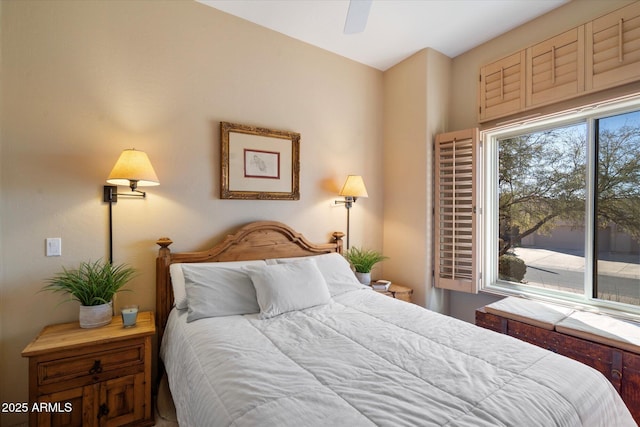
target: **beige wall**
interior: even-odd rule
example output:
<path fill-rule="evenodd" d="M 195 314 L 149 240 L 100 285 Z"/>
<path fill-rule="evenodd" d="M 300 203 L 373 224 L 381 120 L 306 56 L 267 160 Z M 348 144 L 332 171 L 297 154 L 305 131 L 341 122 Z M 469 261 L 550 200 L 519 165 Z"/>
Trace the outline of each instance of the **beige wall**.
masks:
<path fill-rule="evenodd" d="M 633 2 L 628 0 L 573 0 L 565 5 L 461 55 L 453 59 L 449 130 L 464 129 L 477 126 L 477 89 L 479 70 L 481 66 L 577 26 L 581 25 L 594 18 Z M 450 301 L 450 315 L 473 323 L 475 309 L 498 299 L 488 295 L 473 295 L 451 292 Z"/>
<path fill-rule="evenodd" d="M 0 266 L 0 402 L 19 402 L 27 399 L 27 363 L 19 353 L 44 325 L 77 319 L 77 303 L 58 305 L 60 297 L 39 292 L 44 280 L 65 266 L 71 267 L 84 260 L 107 257 L 107 206 L 100 201 L 104 181 L 122 149 L 133 147 L 148 152 L 162 185 L 148 189 L 147 200 L 121 199 L 114 207 L 114 261 L 129 262 L 142 273 L 130 286 L 135 292 L 121 295 L 116 303 L 138 302 L 146 310 L 153 309 L 155 240 L 162 235 L 172 237 L 175 251 L 202 249 L 245 222 L 261 219 L 285 221 L 314 241 L 326 242 L 332 231 L 346 229 L 345 207 L 330 207 L 347 174 L 363 174 L 370 197 L 359 201 L 351 213 L 351 243 L 382 250 L 383 179 L 382 174 L 382 72 L 345 59 L 191 1 L 15 1 L 1 2 L 2 84 L 0 214 L 2 252 Z M 297 201 L 236 201 L 219 199 L 219 122 L 223 120 L 301 132 L 301 199 Z M 62 258 L 44 257 L 44 238 L 62 237 Z M 11 425 L 27 418 L 2 414 L 1 425 Z"/>
<path fill-rule="evenodd" d="M 451 59 L 432 49 L 427 48 L 417 53 L 386 71 L 384 77 L 384 201 L 384 253 L 391 258 L 384 262 L 384 273 L 394 281 L 414 289 L 413 299 L 415 303 L 440 311 L 446 311 L 445 294 L 432 288 L 433 178 L 433 139 L 436 134 L 445 130 L 450 87 L 449 81 Z"/>
<path fill-rule="evenodd" d="M 147 200 L 120 200 L 114 208 L 115 262 L 129 262 L 142 272 L 131 286 L 136 292 L 122 295 L 117 303 L 138 302 L 146 309 L 153 309 L 155 240 L 162 235 L 172 237 L 176 251 L 204 248 L 240 224 L 257 219 L 275 219 L 288 223 L 315 241 L 326 241 L 331 231 L 345 228 L 345 208 L 330 206 L 347 173 L 363 174 L 371 197 L 359 200 L 352 212 L 351 243 L 381 249 L 390 257 L 376 273 L 415 289 L 416 302 L 443 311 L 448 306 L 444 294 L 431 290 L 432 248 L 432 141 L 434 133 L 476 126 L 476 77 L 480 66 L 629 2 L 618 0 L 596 1 L 578 0 L 452 60 L 427 48 L 384 74 L 191 1 L 0 1 L 1 58 L 0 119 L 0 402 L 25 401 L 27 394 L 27 363 L 18 354 L 45 324 L 76 319 L 77 304 L 56 305 L 60 298 L 38 292 L 44 279 L 65 266 L 106 256 L 107 208 L 101 201 L 101 186 L 122 149 L 133 147 L 148 151 L 162 184 L 150 189 Z M 301 132 L 301 200 L 292 202 L 219 200 L 219 122 L 223 120 Z M 486 295 L 451 294 L 450 313 L 472 322 L 474 309 L 494 299 Z M 44 257 L 45 237 L 63 237 L 63 257 Z M 25 417 L 1 415 L 2 426 L 24 421 Z"/>

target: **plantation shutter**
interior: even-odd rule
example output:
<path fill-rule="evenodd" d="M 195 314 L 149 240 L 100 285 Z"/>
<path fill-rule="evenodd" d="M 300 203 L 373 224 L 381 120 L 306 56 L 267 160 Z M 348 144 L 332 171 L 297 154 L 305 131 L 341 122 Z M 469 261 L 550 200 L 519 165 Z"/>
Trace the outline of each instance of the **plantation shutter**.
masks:
<path fill-rule="evenodd" d="M 584 91 L 584 33 L 582 25 L 527 49 L 527 94 L 526 103 L 527 107 L 539 105 L 558 101 L 565 98 L 573 97 Z"/>
<path fill-rule="evenodd" d="M 479 121 L 484 121 L 522 111 L 525 106 L 525 56 L 525 49 L 514 54 L 495 62 L 482 67 L 480 71 L 479 100 Z"/>
<path fill-rule="evenodd" d="M 637 80 L 640 67 L 640 2 L 635 2 L 629 5 L 586 24 L 586 90 L 597 90 Z"/>
<path fill-rule="evenodd" d="M 479 142 L 479 133 L 477 128 L 467 130 L 436 135 L 435 152 L 435 240 L 435 287 L 473 293 L 478 291 L 476 252 L 477 243 L 476 236 L 476 177 L 477 149 Z"/>

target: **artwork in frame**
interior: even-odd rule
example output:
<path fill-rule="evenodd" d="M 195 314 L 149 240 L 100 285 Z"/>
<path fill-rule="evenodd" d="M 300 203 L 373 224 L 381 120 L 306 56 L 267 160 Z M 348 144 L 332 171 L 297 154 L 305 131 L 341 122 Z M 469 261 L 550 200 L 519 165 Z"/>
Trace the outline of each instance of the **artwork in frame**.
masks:
<path fill-rule="evenodd" d="M 227 122 L 221 122 L 221 199 L 269 200 L 299 200 L 300 196 L 299 187 L 299 155 L 300 133 L 263 128 Z"/>
<path fill-rule="evenodd" d="M 246 149 L 244 151 L 244 178 L 280 179 L 280 153 L 278 152 L 260 150 Z"/>

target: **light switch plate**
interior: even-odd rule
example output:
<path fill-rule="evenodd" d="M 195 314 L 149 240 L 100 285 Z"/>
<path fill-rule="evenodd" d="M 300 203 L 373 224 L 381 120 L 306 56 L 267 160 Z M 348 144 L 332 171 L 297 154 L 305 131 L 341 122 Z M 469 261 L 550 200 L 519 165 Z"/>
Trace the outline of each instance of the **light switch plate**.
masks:
<path fill-rule="evenodd" d="M 59 238 L 46 238 L 46 256 L 48 257 L 57 256 L 61 256 L 61 238 L 57 237 Z"/>

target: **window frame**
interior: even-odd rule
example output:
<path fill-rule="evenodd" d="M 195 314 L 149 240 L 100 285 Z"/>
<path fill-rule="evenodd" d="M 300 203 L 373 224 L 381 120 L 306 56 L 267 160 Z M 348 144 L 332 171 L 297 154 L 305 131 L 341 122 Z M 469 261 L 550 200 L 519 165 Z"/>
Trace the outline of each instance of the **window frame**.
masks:
<path fill-rule="evenodd" d="M 593 297 L 593 279 L 595 204 L 595 179 L 597 154 L 595 150 L 595 122 L 599 119 L 640 110 L 640 93 L 636 95 L 542 117 L 531 119 L 517 120 L 481 130 L 480 138 L 482 142 L 478 155 L 481 194 L 479 196 L 482 214 L 479 219 L 478 236 L 481 240 L 481 258 L 479 262 L 482 273 L 480 281 L 480 291 L 484 293 L 523 296 L 607 313 L 640 321 L 640 306 L 603 300 Z M 587 171 L 585 227 L 585 264 L 583 290 L 582 294 L 557 291 L 503 281 L 498 278 L 497 248 L 498 244 L 498 189 L 497 180 L 499 162 L 497 144 L 497 140 L 552 128 L 556 128 L 585 122 L 587 139 Z"/>

